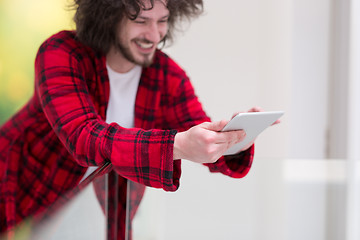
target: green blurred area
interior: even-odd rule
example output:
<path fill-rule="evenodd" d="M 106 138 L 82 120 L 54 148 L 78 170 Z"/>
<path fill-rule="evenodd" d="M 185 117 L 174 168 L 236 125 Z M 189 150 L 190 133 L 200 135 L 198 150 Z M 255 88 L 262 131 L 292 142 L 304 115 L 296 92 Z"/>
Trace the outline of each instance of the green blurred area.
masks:
<path fill-rule="evenodd" d="M 34 62 L 37 51 L 43 41 L 50 36 L 61 30 L 68 29 L 73 29 L 74 25 L 72 20 L 73 12 L 70 8 L 72 0 L 0 0 L 0 125 L 3 123 L 17 111 L 30 99 L 33 94 L 34 86 Z"/>

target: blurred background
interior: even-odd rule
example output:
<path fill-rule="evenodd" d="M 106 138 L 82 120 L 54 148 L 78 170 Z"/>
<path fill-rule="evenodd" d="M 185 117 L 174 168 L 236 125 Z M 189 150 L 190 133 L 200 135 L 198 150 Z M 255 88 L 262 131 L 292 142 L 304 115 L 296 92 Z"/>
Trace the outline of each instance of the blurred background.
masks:
<path fill-rule="evenodd" d="M 48 1 L 40 0 L 29 1 L 19 0 L 12 1 L 8 0 L 0 0 L 0 99 L 0 124 L 4 122 L 26 102 L 33 95 L 33 88 L 34 62 L 37 51 L 43 41 L 58 31 L 64 29 L 72 29 L 74 25 L 72 21 L 72 17 L 73 13 L 70 9 L 72 2 L 69 0 L 52 0 Z"/>
<path fill-rule="evenodd" d="M 253 166 L 248 176 L 240 180 L 209 173 L 204 167 L 183 161 L 183 173 L 180 189 L 175 193 L 167 193 L 149 188 L 134 223 L 135 239 L 309 239 L 319 240 L 339 239 L 360 240 L 360 183 L 359 161 L 360 157 L 360 16 L 360 0 L 230 0 L 226 1 L 206 0 L 204 15 L 190 23 L 184 23 L 182 29 L 173 45 L 164 49 L 187 71 L 207 112 L 214 120 L 229 119 L 235 111 L 245 111 L 253 106 L 260 106 L 266 110 L 285 110 L 281 124 L 268 129 L 256 140 L 256 153 Z M 0 124 L 21 107 L 33 93 L 33 63 L 37 49 L 46 38 L 60 30 L 73 28 L 72 17 L 73 12 L 68 10 L 71 0 L 0 0 Z"/>

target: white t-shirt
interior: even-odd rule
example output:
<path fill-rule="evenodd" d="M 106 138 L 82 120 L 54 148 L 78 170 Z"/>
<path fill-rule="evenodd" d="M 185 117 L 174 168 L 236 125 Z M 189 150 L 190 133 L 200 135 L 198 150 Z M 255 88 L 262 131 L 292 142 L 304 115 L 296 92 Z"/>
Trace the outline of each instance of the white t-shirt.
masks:
<path fill-rule="evenodd" d="M 142 69 L 141 66 L 137 65 L 127 73 L 119 73 L 112 70 L 107 64 L 107 69 L 108 73 L 110 88 L 110 93 L 109 100 L 107 108 L 106 117 L 106 122 L 110 123 L 114 122 L 125 128 L 130 128 L 134 127 L 134 113 L 135 101 L 139 83 Z M 90 166 L 87 170 L 80 182 L 81 182 L 99 167 L 95 166 Z"/>

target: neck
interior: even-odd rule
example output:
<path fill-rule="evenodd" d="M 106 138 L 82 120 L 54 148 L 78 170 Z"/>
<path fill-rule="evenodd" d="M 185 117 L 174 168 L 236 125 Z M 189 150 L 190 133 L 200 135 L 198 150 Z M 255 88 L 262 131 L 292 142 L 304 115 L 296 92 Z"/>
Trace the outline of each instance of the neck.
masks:
<path fill-rule="evenodd" d="M 111 47 L 110 51 L 107 53 L 106 58 L 107 63 L 111 68 L 113 70 L 120 73 L 124 73 L 128 72 L 135 67 L 135 64 L 129 61 L 117 50 L 113 47 Z"/>

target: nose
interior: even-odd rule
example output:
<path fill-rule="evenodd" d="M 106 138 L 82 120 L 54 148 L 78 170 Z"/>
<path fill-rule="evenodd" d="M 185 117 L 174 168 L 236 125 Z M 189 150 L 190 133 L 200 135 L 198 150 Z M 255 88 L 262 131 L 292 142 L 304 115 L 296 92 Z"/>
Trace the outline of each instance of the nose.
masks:
<path fill-rule="evenodd" d="M 145 38 L 150 41 L 154 43 L 159 43 L 163 37 L 164 36 L 164 32 L 163 27 L 159 26 L 157 22 L 154 22 L 150 24 L 147 32 Z"/>

